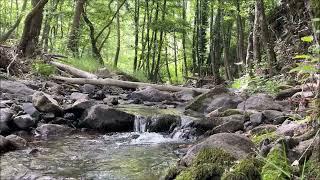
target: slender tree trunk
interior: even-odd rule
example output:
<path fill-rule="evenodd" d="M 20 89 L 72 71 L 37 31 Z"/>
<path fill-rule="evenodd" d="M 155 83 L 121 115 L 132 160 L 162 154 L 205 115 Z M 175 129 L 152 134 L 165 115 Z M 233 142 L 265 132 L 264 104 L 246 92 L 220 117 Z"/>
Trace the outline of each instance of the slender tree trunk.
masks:
<path fill-rule="evenodd" d="M 255 8 L 254 22 L 253 33 L 253 60 L 255 63 L 259 63 L 261 62 L 261 58 L 260 41 L 260 26 L 259 19 L 260 15 L 258 3 L 257 2 L 259 1 L 256 1 Z"/>
<path fill-rule="evenodd" d="M 233 80 L 233 77 L 230 70 L 230 56 L 229 58 L 230 52 L 230 42 L 232 33 L 231 33 L 233 22 L 227 21 L 224 26 L 223 36 L 224 54 L 224 61 L 225 71 L 226 79 L 229 80 Z"/>
<path fill-rule="evenodd" d="M 153 35 L 153 41 L 151 41 L 153 44 L 152 61 L 152 67 L 149 79 L 155 79 L 154 75 L 157 75 L 153 72 L 155 71 L 156 59 L 157 50 L 158 44 L 157 33 L 158 35 L 158 30 L 156 30 L 158 29 L 154 30 Z M 155 14 L 155 18 L 154 23 L 157 23 L 158 22 L 159 10 L 159 1 L 157 1 L 157 5 Z"/>
<path fill-rule="evenodd" d="M 139 12 L 140 7 L 139 9 L 140 2 L 139 0 L 135 0 L 135 19 L 134 17 L 135 25 L 135 52 L 133 68 L 134 72 L 137 70 L 138 58 L 138 53 L 139 37 L 139 16 L 140 10 Z"/>
<path fill-rule="evenodd" d="M 174 57 L 175 71 L 175 76 L 178 77 L 178 65 L 177 50 L 177 43 L 176 36 L 175 32 L 173 32 L 174 44 Z"/>
<path fill-rule="evenodd" d="M 184 76 L 187 77 L 188 75 L 188 66 L 187 62 L 186 47 L 186 32 L 183 32 L 182 37 L 182 41 L 183 55 L 184 69 L 183 67 L 184 72 Z M 186 17 L 187 1 L 185 0 L 183 0 L 182 13 L 182 17 L 184 21 L 186 21 Z"/>
<path fill-rule="evenodd" d="M 249 74 L 250 76 L 254 75 L 252 73 L 253 65 L 252 60 L 253 62 L 253 33 L 254 21 L 254 17 L 253 13 L 250 13 L 249 17 L 250 21 L 249 19 L 250 25 L 250 32 L 248 37 L 248 41 L 246 57 L 246 74 Z"/>
<path fill-rule="evenodd" d="M 269 75 L 273 75 L 277 69 L 276 65 L 277 61 L 276 56 L 274 49 L 274 42 L 272 36 L 269 31 L 269 30 L 265 13 L 264 1 L 262 0 L 257 0 L 257 4 L 260 12 L 261 18 L 260 17 L 261 29 L 262 33 L 263 41 L 265 45 L 267 53 L 267 57 L 269 66 Z"/>
<path fill-rule="evenodd" d="M 245 60 L 244 36 L 243 24 L 244 24 L 243 20 L 241 16 L 240 1 L 241 0 L 237 0 L 237 31 L 238 37 L 237 50 L 237 54 L 239 62 L 242 62 L 245 66 L 246 61 Z"/>
<path fill-rule="evenodd" d="M 120 12 L 118 12 L 116 17 L 117 27 L 117 44 L 116 53 L 114 61 L 114 67 L 117 67 L 119 58 L 120 50 L 121 46 L 120 37 L 121 39 L 120 35 L 121 37 L 120 30 Z M 120 8 L 120 0 L 117 0 L 117 4 L 119 10 Z"/>
<path fill-rule="evenodd" d="M 82 12 L 84 11 L 84 8 L 85 0 L 77 0 L 76 5 L 74 12 L 73 20 L 69 36 L 68 44 L 68 48 L 73 52 L 74 56 L 79 56 L 79 49 L 80 31 L 80 24 Z"/>
<path fill-rule="evenodd" d="M 165 50 L 165 54 L 166 68 L 168 77 L 170 84 L 172 84 L 172 80 L 170 71 L 169 67 L 168 56 L 168 47 L 166 46 Z"/>
<path fill-rule="evenodd" d="M 43 9 L 46 4 L 49 0 L 32 0 L 33 9 L 32 9 L 26 17 L 23 31 L 18 47 L 19 51 L 21 52 L 23 56 L 33 56 L 38 44 L 39 35 L 40 35 L 42 21 L 43 15 Z"/>

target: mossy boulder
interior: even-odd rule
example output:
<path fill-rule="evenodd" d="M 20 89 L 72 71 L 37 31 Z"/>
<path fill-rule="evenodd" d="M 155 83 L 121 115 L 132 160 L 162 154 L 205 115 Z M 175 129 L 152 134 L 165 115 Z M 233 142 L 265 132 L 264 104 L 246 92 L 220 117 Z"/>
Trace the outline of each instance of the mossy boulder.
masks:
<path fill-rule="evenodd" d="M 262 169 L 262 176 L 263 180 L 283 180 L 290 179 L 291 175 L 291 168 L 287 158 L 286 152 L 284 146 L 279 144 L 272 149 L 265 160 L 265 164 Z"/>
<path fill-rule="evenodd" d="M 234 166 L 231 171 L 227 172 L 223 175 L 222 180 L 260 180 L 262 179 L 261 175 L 261 171 L 263 164 L 263 162 L 262 161 L 255 158 L 249 158 L 247 159 L 241 160 L 238 164 L 234 165 Z"/>
<path fill-rule="evenodd" d="M 236 158 L 234 157 L 230 154 L 221 149 L 217 148 L 206 148 L 201 150 L 193 161 L 191 166 L 190 166 L 181 172 L 176 178 L 176 180 L 197 180 L 210 179 L 217 180 L 221 179 L 221 177 L 223 173 L 227 168 L 231 167 Z"/>

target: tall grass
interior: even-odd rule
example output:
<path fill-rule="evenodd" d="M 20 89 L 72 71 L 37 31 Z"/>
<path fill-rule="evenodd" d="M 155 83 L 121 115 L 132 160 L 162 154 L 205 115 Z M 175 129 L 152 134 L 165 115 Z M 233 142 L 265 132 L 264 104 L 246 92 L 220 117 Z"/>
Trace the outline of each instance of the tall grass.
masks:
<path fill-rule="evenodd" d="M 66 61 L 65 62 L 79 69 L 90 72 L 96 72 L 98 69 L 103 67 L 103 65 L 99 64 L 99 62 L 95 59 L 91 57 L 84 57 L 80 58 L 71 58 Z"/>

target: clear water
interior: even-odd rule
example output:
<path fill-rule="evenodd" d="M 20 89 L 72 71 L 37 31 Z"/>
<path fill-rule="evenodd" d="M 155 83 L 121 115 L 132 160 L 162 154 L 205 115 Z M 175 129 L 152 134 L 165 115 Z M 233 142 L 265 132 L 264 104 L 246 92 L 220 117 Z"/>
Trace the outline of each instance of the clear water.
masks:
<path fill-rule="evenodd" d="M 143 133 L 137 138 L 137 133 L 124 133 L 109 136 L 81 134 L 75 134 L 70 136 L 53 139 L 36 141 L 31 145 L 31 149 L 21 150 L 7 153 L 1 157 L 1 163 L 0 180 L 19 179 L 102 179 L 120 179 L 136 179 L 138 180 L 159 179 L 168 167 L 176 162 L 178 158 L 174 153 L 174 145 L 170 143 L 174 142 L 174 140 L 155 133 Z M 30 153 L 30 150 L 35 148 L 39 150 L 38 152 Z"/>

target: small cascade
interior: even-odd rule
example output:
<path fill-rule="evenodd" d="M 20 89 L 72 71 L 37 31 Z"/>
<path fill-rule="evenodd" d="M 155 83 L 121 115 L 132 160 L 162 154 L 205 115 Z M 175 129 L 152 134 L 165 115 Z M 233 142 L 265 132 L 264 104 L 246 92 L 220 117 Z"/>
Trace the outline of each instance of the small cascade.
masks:
<path fill-rule="evenodd" d="M 142 133 L 147 131 L 147 125 L 148 119 L 145 117 L 138 115 L 135 116 L 134 125 L 134 131 L 137 132 L 138 132 Z"/>

